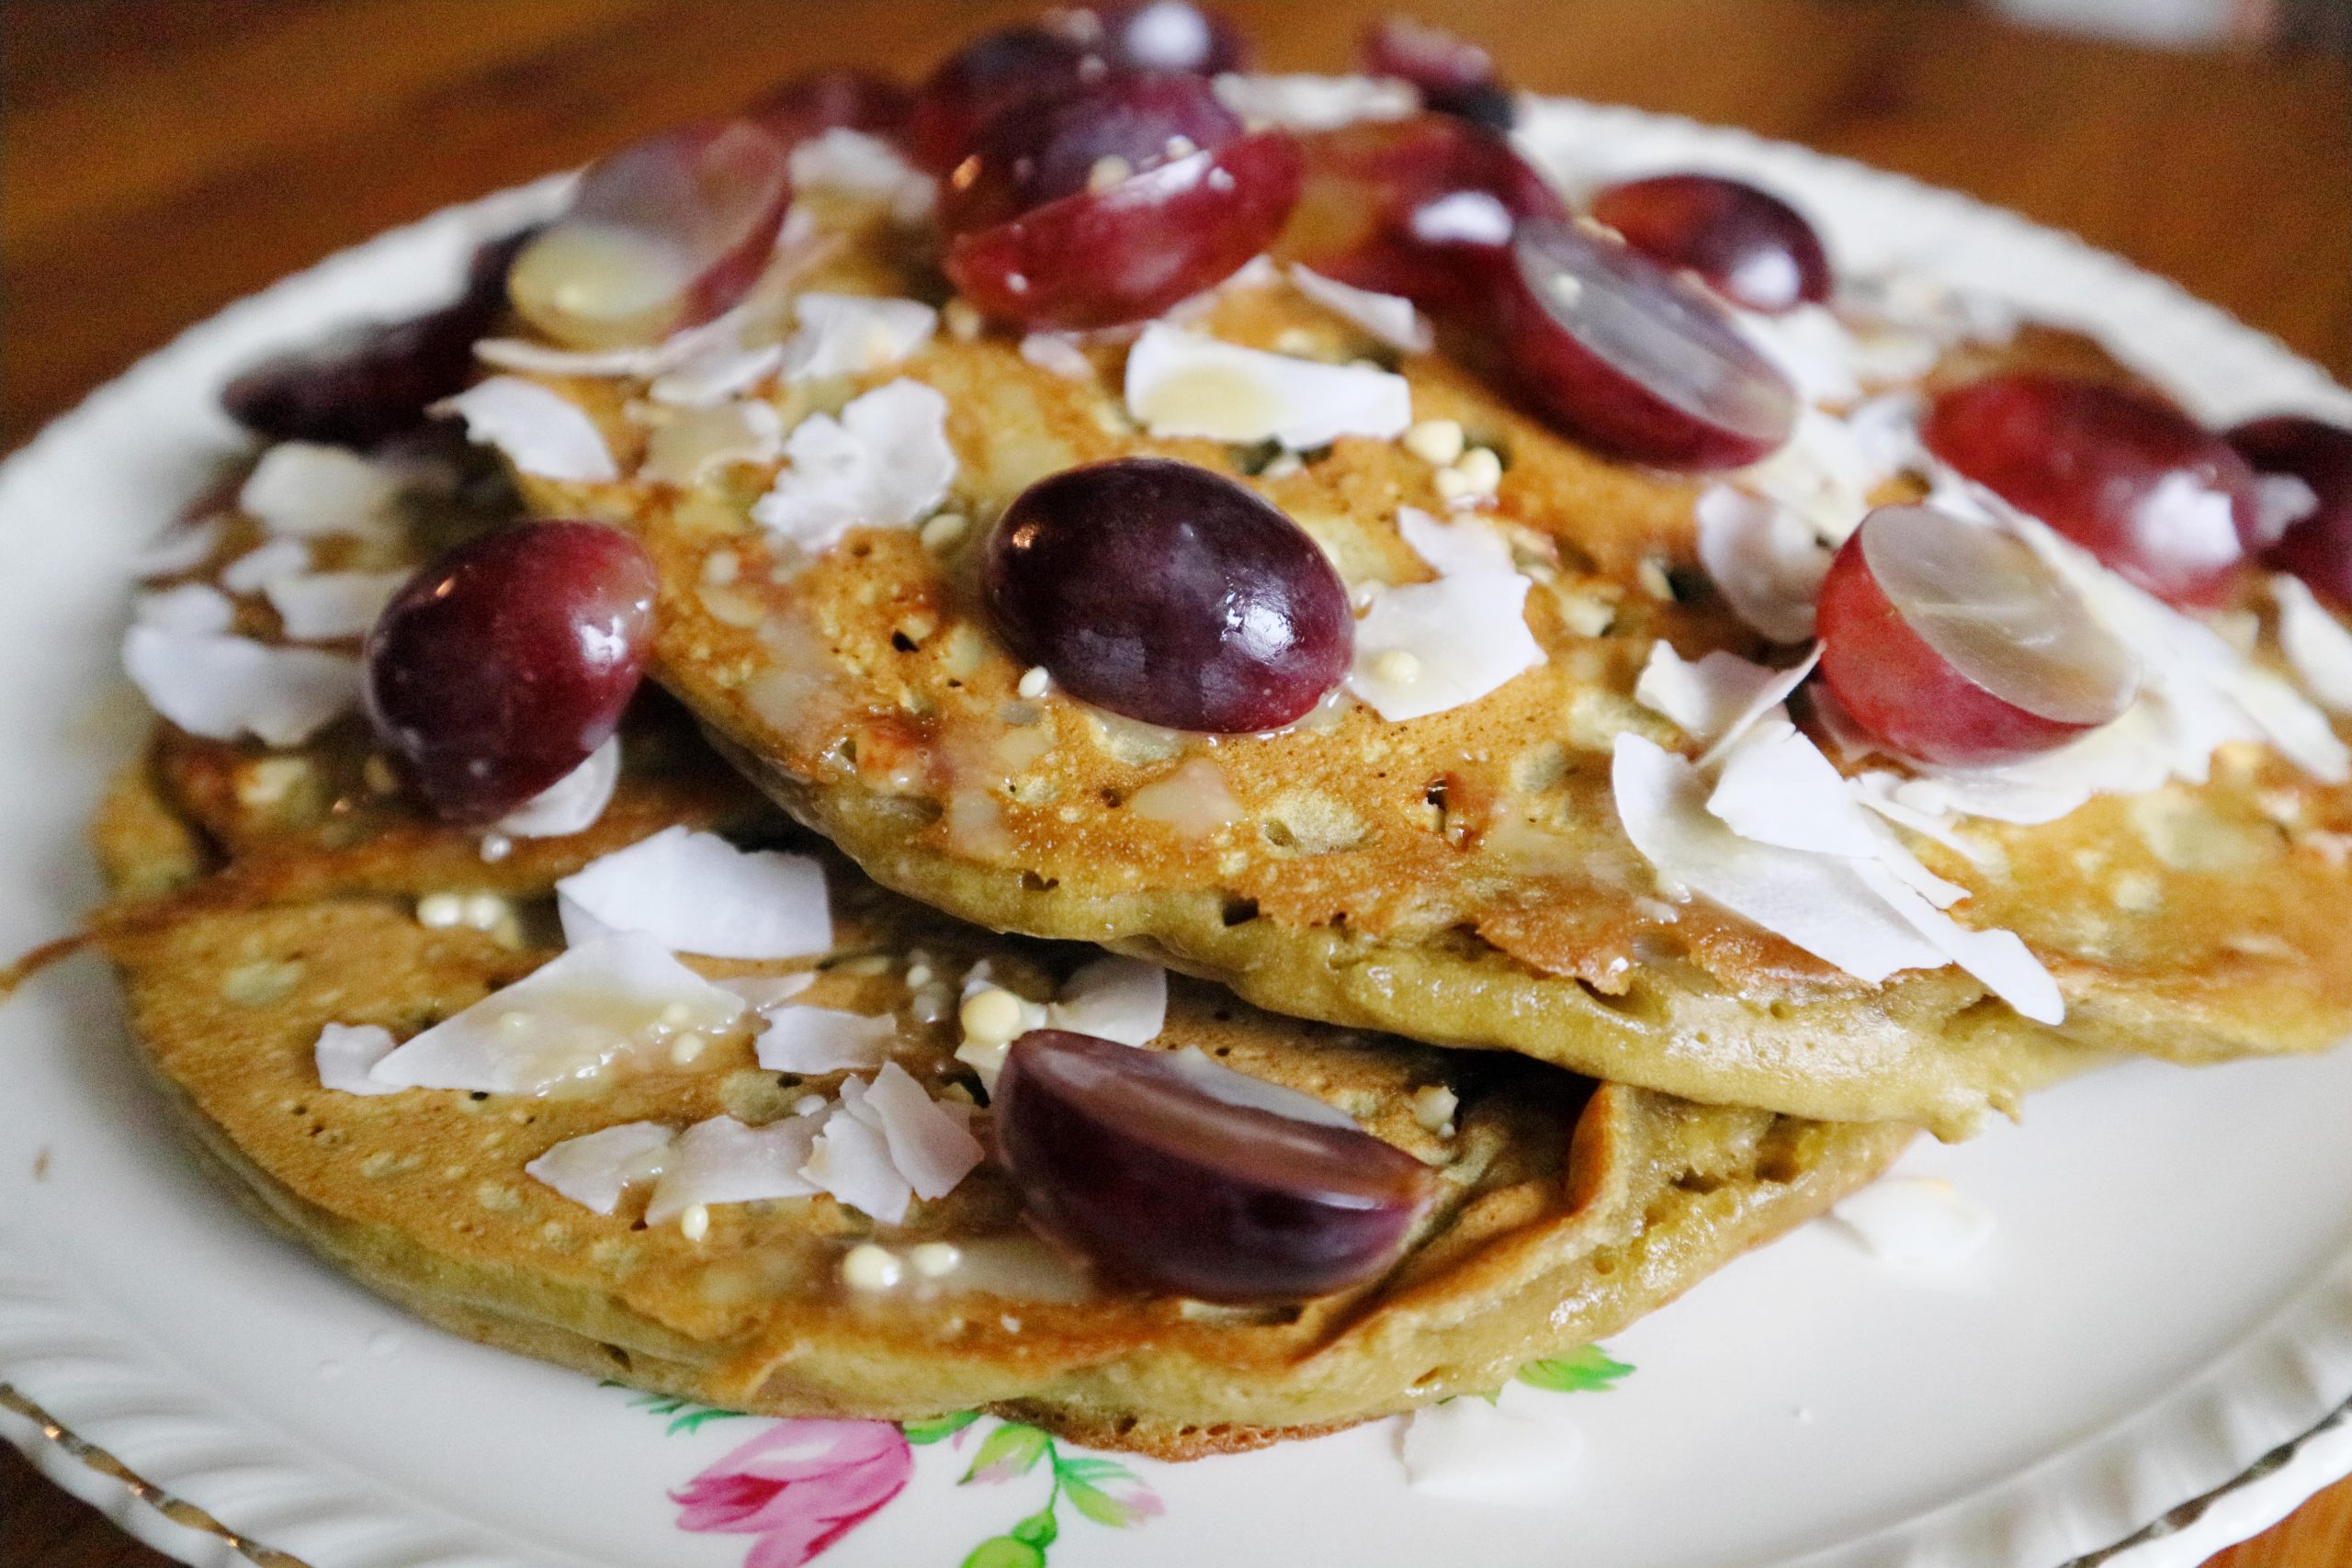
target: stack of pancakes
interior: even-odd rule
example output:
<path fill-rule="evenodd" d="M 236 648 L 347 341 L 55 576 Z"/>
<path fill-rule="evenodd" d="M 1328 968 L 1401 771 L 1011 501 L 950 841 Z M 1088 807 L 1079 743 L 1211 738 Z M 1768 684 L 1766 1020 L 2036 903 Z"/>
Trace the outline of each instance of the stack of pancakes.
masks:
<path fill-rule="evenodd" d="M 1195 328 L 1250 347 L 1396 364 L 1420 419 L 1450 419 L 1510 463 L 1493 510 L 1536 579 L 1526 613 L 1544 662 L 1476 702 L 1401 724 L 1351 706 L 1277 735 L 1209 739 L 1122 723 L 1034 682 L 989 626 L 974 582 L 978 541 L 1012 497 L 1045 474 L 1120 455 L 1166 456 L 1239 479 L 1302 524 L 1351 579 L 1411 577 L 1399 507 L 1445 512 L 1429 465 L 1395 443 L 1348 437 L 1291 464 L 1211 440 L 1149 437 L 1125 414 L 1117 341 L 1079 343 L 1091 378 L 997 331 L 945 331 L 887 368 L 757 389 L 789 427 L 900 377 L 945 394 L 962 529 L 863 528 L 813 559 L 794 558 L 751 515 L 779 464 L 712 464 L 685 483 L 513 477 L 529 513 L 609 522 L 643 541 L 662 574 L 653 679 L 626 725 L 620 785 L 593 827 L 484 854 L 481 833 L 437 820 L 393 775 L 356 716 L 289 748 L 198 738 L 164 723 L 96 825 L 115 897 L 99 923 L 146 1054 L 199 1145 L 264 1212 L 369 1286 L 456 1332 L 594 1373 L 739 1410 L 902 1419 L 986 1404 L 1086 1440 L 1178 1457 L 1250 1446 L 1498 1387 L 1524 1364 L 1605 1336 L 1877 1176 L 1918 1129 L 1957 1137 L 2038 1087 L 2122 1051 L 2187 1062 L 2322 1047 L 2352 1026 L 2352 931 L 2339 838 L 2352 798 L 2256 747 L 2224 750 L 2208 784 L 2104 798 L 2041 827 L 1971 822 L 1968 852 L 1914 836 L 1917 857 L 1969 893 L 1961 919 L 2022 935 L 2067 998 L 2063 1024 L 2030 1022 L 1956 967 L 1862 982 L 1704 899 L 1675 897 L 1628 842 L 1611 799 L 1611 742 L 1628 730 L 1691 753 L 1696 742 L 1631 695 L 1655 644 L 1766 658 L 1769 647 L 1706 588 L 1693 515 L 1700 485 L 1599 456 L 1522 415 L 1441 356 L 1389 353 L 1354 324 L 1278 281 L 1226 290 Z M 525 1174 L 554 1145 L 623 1122 L 773 1122 L 835 1080 L 761 1070 L 745 1041 L 594 1094 L 533 1098 L 423 1089 L 364 1097 L 322 1087 L 312 1051 L 326 1025 L 379 1025 L 403 1040 L 529 973 L 560 952 L 553 885 L 598 858 L 677 824 L 820 858 L 834 904 L 835 952 L 808 963 L 688 962 L 713 978 L 814 969 L 813 1003 L 899 1020 L 891 1056 L 936 1095 L 987 1105 L 953 1017 L 917 1008 L 913 970 L 970 971 L 1037 1001 L 1103 947 L 1177 973 L 1157 1051 L 1197 1047 L 1226 1066 L 1319 1099 L 1433 1168 L 1441 1194 L 1391 1270 L 1365 1286 L 1280 1307 L 1216 1307 L 1099 1280 L 1033 1233 L 993 1160 L 892 1226 L 825 1195 L 721 1206 L 702 1235 L 644 1223 L 641 1193 L 599 1215 Z M 803 207 L 822 236 L 777 289 L 902 297 L 935 291 L 924 242 L 880 201 L 813 192 Z M 526 372 L 591 416 L 623 475 L 639 474 L 654 424 L 628 378 Z M 953 1242 L 969 1267 L 944 1286 L 876 1295 L 843 1284 L 842 1258 L 861 1242 Z M 2007 365 L 2105 366 L 2080 340 L 2032 329 L 1948 357 L 1927 383 Z M 209 581 L 257 537 L 239 518 L 187 579 Z M 416 518 L 405 558 L 487 519 Z M 427 925 L 419 905 L 447 894 L 490 916 Z M 242 629 L 277 636 L 270 611 L 244 599 Z M 1199 811 L 1136 808 L 1189 791 Z"/>

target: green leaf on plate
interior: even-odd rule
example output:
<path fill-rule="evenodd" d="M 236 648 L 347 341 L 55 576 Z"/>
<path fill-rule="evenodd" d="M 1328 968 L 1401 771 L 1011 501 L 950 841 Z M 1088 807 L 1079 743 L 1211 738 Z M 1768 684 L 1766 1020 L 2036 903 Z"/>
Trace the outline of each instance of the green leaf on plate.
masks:
<path fill-rule="evenodd" d="M 1045 1431 L 1018 1423 L 1001 1426 L 985 1438 L 962 1481 L 999 1482 L 1027 1473 L 1047 1451 L 1050 1440 Z"/>
<path fill-rule="evenodd" d="M 910 1443 L 918 1446 L 924 1446 L 943 1440 L 964 1429 L 979 1418 L 978 1411 L 963 1411 L 924 1420 L 910 1421 L 901 1424 L 902 1431 Z"/>
<path fill-rule="evenodd" d="M 1045 1552 L 1038 1548 L 1007 1535 L 983 1540 L 965 1558 L 962 1568 L 1042 1568 L 1046 1562 Z"/>
<path fill-rule="evenodd" d="M 1589 1345 L 1563 1356 L 1532 1361 L 1518 1373 L 1518 1382 L 1549 1391 L 1565 1393 L 1606 1391 L 1635 1369 L 1630 1365 L 1614 1360 L 1600 1345 Z"/>
<path fill-rule="evenodd" d="M 1016 1524 L 1009 1533 L 1012 1539 L 1037 1549 L 1040 1554 L 1058 1538 L 1058 1525 L 1053 1510 L 1053 1504 L 1049 1502 L 1046 1507 Z"/>

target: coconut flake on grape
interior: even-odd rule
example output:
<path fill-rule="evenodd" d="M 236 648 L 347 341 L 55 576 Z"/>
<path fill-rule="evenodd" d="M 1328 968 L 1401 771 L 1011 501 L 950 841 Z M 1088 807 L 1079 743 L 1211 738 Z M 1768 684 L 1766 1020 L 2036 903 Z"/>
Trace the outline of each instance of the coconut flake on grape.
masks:
<path fill-rule="evenodd" d="M 435 406 L 435 412 L 455 414 L 465 422 L 469 438 L 477 444 L 493 446 L 521 472 L 553 480 L 596 483 L 618 479 L 618 471 L 603 434 L 584 412 L 548 388 L 514 376 L 493 377 Z"/>
<path fill-rule="evenodd" d="M 573 940 L 572 918 L 582 914 L 602 930 L 645 932 L 672 951 L 724 958 L 768 960 L 829 953 L 833 942 L 823 869 L 808 857 L 771 851 L 741 852 L 719 836 L 675 825 L 599 859 L 556 884 L 568 938 Z"/>
<path fill-rule="evenodd" d="M 792 432 L 785 446 L 790 465 L 752 509 L 752 519 L 812 554 L 829 549 L 854 527 L 910 526 L 938 508 L 956 473 L 956 458 L 945 434 L 946 401 L 935 389 L 901 378 L 850 401 L 838 419 L 823 414 L 811 415 Z"/>
<path fill-rule="evenodd" d="M 1336 366 L 1238 345 L 1157 322 L 1146 330 L 1128 356 L 1124 394 L 1131 415 L 1158 437 L 1197 436 L 1237 444 L 1272 440 L 1290 450 L 1304 452 L 1351 434 L 1386 440 L 1401 435 L 1412 423 L 1409 384 L 1401 376 L 1365 366 Z"/>

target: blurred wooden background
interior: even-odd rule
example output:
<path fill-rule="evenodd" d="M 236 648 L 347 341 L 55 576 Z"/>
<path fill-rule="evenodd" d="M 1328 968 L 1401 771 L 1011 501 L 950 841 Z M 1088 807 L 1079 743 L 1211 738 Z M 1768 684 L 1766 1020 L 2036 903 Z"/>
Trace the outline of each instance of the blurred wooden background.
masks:
<path fill-rule="evenodd" d="M 915 73 L 960 37 L 1035 7 L 967 0 L 0 0 L 0 450 L 17 445 L 107 377 L 220 306 L 334 250 L 451 202 L 583 160 L 650 129 L 729 108 L 800 69 L 848 62 Z M 2352 381 L 2352 68 L 2341 54 L 2166 53 L 2030 32 L 1941 0 L 1447 0 L 1422 12 L 1494 45 L 1519 85 L 1732 123 L 1949 185 L 2068 230 L 2175 279 Z M 160 1568 L 161 1562 L 0 1450 L 0 1568 Z M 1381 0 L 1233 0 L 1275 69 L 1338 69 Z M 2340 1568 L 2352 1562 L 2352 1483 L 2217 1562 L 2216 1568 Z"/>

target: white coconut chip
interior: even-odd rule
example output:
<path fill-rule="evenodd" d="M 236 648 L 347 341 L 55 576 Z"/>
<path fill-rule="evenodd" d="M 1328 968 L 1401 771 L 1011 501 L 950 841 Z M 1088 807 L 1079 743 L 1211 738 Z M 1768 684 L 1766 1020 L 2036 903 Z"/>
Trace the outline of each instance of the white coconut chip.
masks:
<path fill-rule="evenodd" d="M 1774 502 L 1723 484 L 1703 491 L 1696 507 L 1699 554 L 1710 577 L 1743 623 L 1775 642 L 1795 643 L 1813 636 L 1815 605 L 1832 555 L 1801 516 Z"/>
<path fill-rule="evenodd" d="M 601 1214 L 612 1214 L 628 1187 L 661 1177 L 675 1135 L 671 1126 L 649 1121 L 620 1124 L 559 1143 L 525 1166 L 525 1173 L 571 1201 Z"/>
<path fill-rule="evenodd" d="M 1402 538 L 1441 577 L 1481 573 L 1512 574 L 1515 570 L 1510 543 L 1494 525 L 1474 515 L 1464 515 L 1453 522 L 1442 522 L 1424 511 L 1408 506 L 1398 509 L 1397 523 Z"/>
<path fill-rule="evenodd" d="M 1332 130 L 1360 121 L 1404 119 L 1420 108 L 1420 93 L 1408 82 L 1386 78 L 1307 74 L 1225 74 L 1215 77 L 1214 89 L 1226 108 L 1252 126 L 1266 125 L 1309 131 Z"/>
<path fill-rule="evenodd" d="M 1096 367 L 1081 348 L 1079 338 L 1075 334 L 1053 332 L 1033 332 L 1023 336 L 1018 350 L 1024 361 L 1062 378 L 1082 383 L 1094 381 Z"/>
<path fill-rule="evenodd" d="M 2352 634 L 2322 604 L 2302 581 L 2286 573 L 2271 576 L 2269 587 L 2278 608 L 2278 640 L 2291 669 L 2312 698 L 2333 714 L 2352 714 Z"/>
<path fill-rule="evenodd" d="M 1327 276 L 1295 262 L 1287 270 L 1296 289 L 1309 299 L 1366 331 L 1377 340 L 1406 352 L 1423 353 L 1432 346 L 1433 335 L 1430 325 L 1409 299 L 1357 288 Z"/>
<path fill-rule="evenodd" d="M 872 374 L 898 366 L 930 342 L 940 318 L 933 308 L 912 299 L 815 292 L 799 295 L 794 303 L 800 330 L 786 346 L 785 360 L 786 377 L 796 380 Z"/>
<path fill-rule="evenodd" d="M 738 348 L 752 314 L 752 307 L 744 304 L 710 320 L 680 329 L 657 344 L 584 351 L 560 349 L 530 340 L 501 338 L 481 340 L 473 346 L 477 358 L 495 367 L 528 373 L 594 378 L 650 378 L 714 351 Z"/>
<path fill-rule="evenodd" d="M 266 448 L 240 490 L 237 504 L 273 534 L 299 538 L 337 534 L 379 535 L 399 525 L 398 503 L 405 483 L 398 472 L 344 447 L 291 440 Z"/>
<path fill-rule="evenodd" d="M 1143 1045 L 1158 1036 L 1164 1027 L 1168 1003 L 1167 972 L 1157 964 L 1115 955 L 1089 962 L 1072 973 L 1046 1010 L 1049 1027 L 1136 1046 Z"/>
<path fill-rule="evenodd" d="M 884 1064 L 897 1037 L 897 1021 L 889 1015 L 870 1017 L 834 1010 L 808 1007 L 785 1007 L 767 1014 L 769 1024 L 754 1043 L 758 1066 L 771 1071 L 812 1075 L 854 1069 L 870 1070 Z"/>
<path fill-rule="evenodd" d="M 1577 1469 L 1585 1448 L 1580 1429 L 1564 1416 L 1465 1395 L 1418 1409 L 1408 1414 L 1399 1438 L 1399 1455 L 1409 1486 L 1424 1494 L 1489 1505 L 1556 1503 Z"/>
<path fill-rule="evenodd" d="M 722 1114 L 691 1126 L 671 1145 L 660 1180 L 644 1216 L 649 1225 L 666 1224 L 692 1207 L 813 1196 L 821 1189 L 803 1173 L 816 1141 L 818 1119 L 797 1115 L 754 1128 Z"/>
<path fill-rule="evenodd" d="M 749 345 L 738 340 L 709 344 L 650 381 L 646 393 L 653 403 L 680 408 L 705 408 L 722 403 L 751 390 L 775 374 L 785 363 L 786 346 L 779 341 Z"/>
<path fill-rule="evenodd" d="M 756 400 L 739 400 L 682 408 L 651 433 L 639 478 L 689 490 L 711 473 L 736 464 L 770 464 L 781 457 L 784 448 L 783 417 L 771 403 Z"/>
<path fill-rule="evenodd" d="M 519 838 L 556 838 L 584 831 L 600 818 L 616 791 L 622 762 L 621 740 L 616 736 L 609 738 L 575 769 L 493 824 L 495 830 Z"/>
<path fill-rule="evenodd" d="M 1937 947 L 1946 961 L 1966 971 L 2027 1019 L 2054 1026 L 2064 1021 L 2067 1009 L 2054 979 L 2017 934 L 2005 930 L 1975 930 L 1962 926 L 1940 910 L 1885 864 L 1858 861 L 1852 863 L 1858 875 L 1902 919 Z"/>
<path fill-rule="evenodd" d="M 273 748 L 297 746 L 358 704 L 362 670 L 358 660 L 317 649 L 281 648 L 232 634 L 172 632 L 152 626 L 133 626 L 125 637 L 124 663 L 129 675 L 157 712 L 186 731 L 209 739 L 226 740 L 249 733 Z"/>
<path fill-rule="evenodd" d="M 1784 672 L 1722 650 L 1711 650 L 1696 660 L 1684 660 L 1668 641 L 1662 638 L 1655 642 L 1633 692 L 1635 702 L 1668 718 L 1702 744 L 1710 743 L 1727 732 L 1781 681 Z"/>
<path fill-rule="evenodd" d="M 1996 1228 L 1991 1213 L 1957 1191 L 1950 1181 L 1931 1178 L 1889 1177 L 1842 1200 L 1832 1209 L 1833 1217 L 1884 1262 L 1905 1267 L 1946 1268 L 1980 1251 Z"/>
<path fill-rule="evenodd" d="M 221 585 L 232 593 L 248 594 L 262 592 L 275 581 L 309 572 L 313 559 L 309 543 L 294 537 L 269 540 L 235 558 L 224 567 L 219 576 Z"/>
<path fill-rule="evenodd" d="M 1933 874 L 1862 803 L 1860 794 L 1784 715 L 1775 711 L 1726 750 L 1706 808 L 1745 840 L 1786 848 L 1874 862 L 1939 908 L 1947 908 L 1967 896 L 1967 889 Z"/>
<path fill-rule="evenodd" d="M 918 1197 L 934 1199 L 946 1195 L 983 1159 L 984 1150 L 959 1118 L 930 1096 L 905 1069 L 894 1062 L 886 1064 L 869 1084 L 852 1080 L 842 1087 L 843 1104 L 874 1112 L 893 1164 Z"/>
<path fill-rule="evenodd" d="M 363 637 L 372 626 L 385 606 L 413 574 L 406 570 L 379 571 L 354 570 L 313 573 L 302 572 L 275 577 L 264 584 L 264 593 L 279 615 L 285 637 L 299 641 L 337 640 Z"/>
<path fill-rule="evenodd" d="M 1124 393 L 1131 415 L 1158 437 L 1195 436 L 1233 443 L 1276 442 L 1289 450 L 1303 452 L 1350 435 L 1388 440 L 1402 434 L 1412 423 L 1410 386 L 1403 377 L 1368 366 L 1337 366 L 1241 346 L 1157 322 L 1146 330 L 1128 356 Z"/>
<path fill-rule="evenodd" d="M 1439 713 L 1476 701 L 1544 661 L 1543 650 L 1525 623 L 1523 609 L 1530 581 L 1515 573 L 1475 572 L 1398 587 L 1376 589 L 1365 615 L 1356 623 L 1354 660 L 1346 682 L 1348 691 L 1392 723 Z"/>
<path fill-rule="evenodd" d="M 226 518 L 218 513 L 196 521 L 172 524 L 143 546 L 127 563 L 130 575 L 141 581 L 174 575 L 194 570 L 207 560 L 217 547 L 226 528 Z"/>
<path fill-rule="evenodd" d="M 833 945 L 824 872 L 808 857 L 770 851 L 742 852 L 718 836 L 675 825 L 599 859 L 556 884 L 560 898 L 606 930 L 647 932 L 672 951 L 718 957 L 764 960 L 824 953 Z"/>
<path fill-rule="evenodd" d="M 133 623 L 173 633 L 194 634 L 227 632 L 234 623 L 235 606 L 229 597 L 209 584 L 189 581 L 166 590 L 140 593 L 133 599 Z"/>
<path fill-rule="evenodd" d="M 796 191 L 825 189 L 888 202 L 899 221 L 914 222 L 927 216 L 935 205 L 937 186 L 933 179 L 912 167 L 888 141 L 845 127 L 834 127 L 796 146 L 791 156 L 790 172 Z"/>
<path fill-rule="evenodd" d="M 878 1112 L 870 1123 L 843 1103 L 827 1111 L 800 1174 L 824 1192 L 883 1223 L 894 1224 L 903 1221 L 913 1196 L 912 1186 L 891 1158 L 887 1138 L 878 1124 Z"/>
<path fill-rule="evenodd" d="M 520 472 L 559 481 L 599 483 L 616 480 L 620 476 L 602 433 L 584 412 L 548 388 L 514 376 L 493 377 L 435 406 L 435 412 L 461 417 L 471 442 L 496 446 Z"/>
<path fill-rule="evenodd" d="M 854 399 L 837 419 L 820 413 L 802 422 L 786 439 L 786 454 L 791 464 L 752 509 L 753 519 L 812 554 L 829 549 L 854 527 L 909 527 L 933 511 L 944 498 L 956 472 L 956 458 L 945 434 L 946 401 L 935 389 L 903 378 Z"/>
<path fill-rule="evenodd" d="M 1422 205 L 1412 213 L 1409 225 L 1415 237 L 1431 243 L 1461 243 L 1491 246 L 1509 244 L 1517 221 L 1498 197 L 1484 191 L 1456 191 Z"/>
<path fill-rule="evenodd" d="M 569 1080 L 589 1078 L 623 1055 L 666 1048 L 678 1035 L 690 1032 L 708 1038 L 729 1032 L 745 1010 L 741 998 L 702 979 L 650 935 L 623 932 L 572 948 L 532 973 L 411 1039 L 374 1068 L 375 1078 L 396 1086 L 534 1095 Z"/>
<path fill-rule="evenodd" d="M 364 1096 L 379 1096 L 401 1092 L 398 1086 L 378 1081 L 370 1076 L 373 1067 L 398 1048 L 390 1031 L 377 1025 L 350 1026 L 332 1022 L 324 1025 L 313 1047 L 315 1066 L 322 1088 Z"/>
<path fill-rule="evenodd" d="M 1805 404 L 1850 404 L 1864 390 L 1856 370 L 1860 350 L 1853 336 L 1832 310 L 1817 303 L 1802 303 L 1783 313 L 1769 314 L 1741 310 L 1733 312 L 1742 332 L 1765 357 L 1783 371 Z"/>
<path fill-rule="evenodd" d="M 814 972 L 801 972 L 777 976 L 746 976 L 721 977 L 713 983 L 743 998 L 753 1010 L 764 1016 L 788 1003 L 814 985 L 818 977 Z"/>

